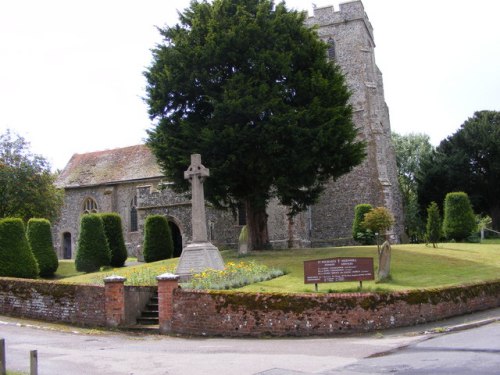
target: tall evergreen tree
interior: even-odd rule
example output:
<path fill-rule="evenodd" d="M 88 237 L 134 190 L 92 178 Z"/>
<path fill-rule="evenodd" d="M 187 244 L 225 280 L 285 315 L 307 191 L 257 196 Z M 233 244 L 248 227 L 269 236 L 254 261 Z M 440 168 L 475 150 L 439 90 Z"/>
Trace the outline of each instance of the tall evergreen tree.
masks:
<path fill-rule="evenodd" d="M 352 121 L 352 109 L 348 102 L 350 95 L 339 67 L 326 59 L 328 46 L 318 38 L 316 31 L 304 25 L 305 13 L 288 10 L 283 2 L 276 5 L 271 0 L 215 0 L 211 3 L 192 1 L 190 7 L 180 14 L 180 24 L 159 30 L 165 40 L 153 50 L 153 63 L 145 73 L 147 80 L 147 100 L 151 119 L 155 121 L 155 127 L 149 133 L 148 143 L 166 174 L 180 191 L 189 188 L 182 175 L 190 163 L 190 154 L 200 153 L 212 176 L 205 183 L 205 197 L 217 207 L 234 207 L 239 203 L 245 203 L 250 246 L 254 249 L 264 248 L 268 242 L 266 205 L 275 196 L 295 214 L 317 200 L 326 182 L 348 172 L 364 159 L 364 144 L 356 139 L 357 133 Z"/>

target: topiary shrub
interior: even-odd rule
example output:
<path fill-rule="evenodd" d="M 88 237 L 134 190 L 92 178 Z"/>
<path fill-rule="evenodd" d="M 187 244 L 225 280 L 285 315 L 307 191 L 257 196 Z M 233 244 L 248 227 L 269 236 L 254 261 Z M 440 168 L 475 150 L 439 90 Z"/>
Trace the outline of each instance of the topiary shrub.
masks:
<path fill-rule="evenodd" d="M 45 277 L 52 277 L 57 270 L 59 265 L 57 256 L 53 246 L 51 226 L 50 222 L 46 219 L 37 218 L 33 218 L 28 221 L 27 230 L 27 238 L 31 249 L 38 263 L 40 276 Z"/>
<path fill-rule="evenodd" d="M 373 208 L 371 204 L 359 204 L 355 206 L 355 211 L 353 223 L 352 232 L 353 239 L 365 245 L 373 244 L 373 238 L 374 240 L 373 232 L 362 227 L 361 223 L 363 222 L 366 213 L 370 212 Z"/>
<path fill-rule="evenodd" d="M 441 229 L 442 225 L 438 206 L 436 202 L 432 202 L 427 209 L 426 237 L 428 242 L 432 244 L 435 249 L 437 247 L 437 243 L 441 237 Z"/>
<path fill-rule="evenodd" d="M 31 250 L 26 236 L 25 227 L 23 221 L 17 218 L 0 219 L 0 276 L 24 278 L 36 278 L 39 274 L 39 268 L 36 259 Z"/>
<path fill-rule="evenodd" d="M 77 250 L 75 261 L 76 270 L 80 272 L 94 272 L 99 271 L 101 267 L 110 265 L 111 254 L 107 240 L 105 235 L 103 222 L 99 214 L 86 214 L 81 217 L 80 228 L 80 233 L 78 241 Z"/>
<path fill-rule="evenodd" d="M 145 225 L 143 253 L 145 262 L 151 262 L 171 258 L 173 255 L 173 243 L 170 229 L 166 217 L 159 215 L 151 215 L 146 218 Z"/>
<path fill-rule="evenodd" d="M 468 195 L 463 192 L 451 192 L 446 195 L 444 203 L 443 233 L 448 238 L 460 242 L 464 240 L 471 235 L 471 234 L 476 228 L 476 222 L 475 217 Z"/>
<path fill-rule="evenodd" d="M 123 267 L 128 255 L 123 236 L 122 223 L 120 215 L 116 213 L 101 213 L 100 216 L 103 222 L 105 234 L 107 239 L 111 254 L 110 265 L 114 267 Z"/>

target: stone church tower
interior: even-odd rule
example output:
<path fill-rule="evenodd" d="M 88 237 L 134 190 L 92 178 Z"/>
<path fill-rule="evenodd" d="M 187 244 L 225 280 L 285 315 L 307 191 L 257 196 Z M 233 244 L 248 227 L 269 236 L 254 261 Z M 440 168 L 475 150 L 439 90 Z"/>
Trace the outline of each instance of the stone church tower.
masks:
<path fill-rule="evenodd" d="M 311 26 L 315 25 L 321 38 L 330 45 L 328 57 L 340 65 L 352 94 L 350 102 L 353 108 L 353 120 L 359 131 L 359 137 L 367 142 L 367 156 L 364 162 L 350 173 L 328 186 L 319 203 L 311 207 L 309 215 L 311 224 L 309 230 L 312 245 L 345 243 L 344 239 L 350 240 L 355 205 L 362 203 L 371 203 L 374 207 L 383 206 L 389 209 L 395 217 L 394 240 L 398 241 L 403 231 L 403 213 L 402 200 L 398 182 L 395 155 L 391 141 L 391 132 L 388 107 L 385 102 L 382 74 L 376 65 L 374 52 L 375 44 L 372 26 L 365 12 L 361 1 L 340 4 L 340 11 L 334 11 L 333 6 L 314 9 L 314 15 L 308 19 L 307 24 Z"/>
<path fill-rule="evenodd" d="M 382 75 L 375 63 L 373 30 L 360 0 L 339 5 L 341 10 L 335 11 L 332 6 L 313 9 L 315 14 L 306 21 L 308 26 L 316 26 L 320 37 L 330 45 L 327 57 L 340 65 L 352 94 L 350 102 L 353 108 L 353 122 L 359 130 L 359 137 L 367 143 L 367 156 L 363 163 L 348 174 L 329 184 L 318 202 L 292 219 L 287 216 L 287 208 L 272 200 L 268 207 L 268 228 L 271 244 L 275 248 L 344 245 L 354 243 L 351 232 L 355 205 L 362 203 L 368 203 L 375 207 L 384 206 L 392 212 L 397 222 L 393 229 L 394 241 L 399 241 L 403 230 L 403 218 L 402 201 L 398 183 L 395 156 L 392 144 L 388 109 L 384 97 Z M 176 257 L 190 240 L 191 233 L 190 210 L 191 204 L 188 195 L 175 193 L 163 176 L 147 146 L 139 145 L 113 150 L 101 151 L 80 155 L 74 155 L 59 177 L 57 185 L 65 189 L 65 200 L 60 220 L 54 227 L 54 242 L 60 258 L 74 258 L 79 231 L 79 220 L 81 215 L 90 212 L 118 212 L 122 218 L 125 239 L 130 255 L 140 255 L 145 219 L 150 214 L 160 214 L 166 217 L 173 232 Z M 210 241 L 220 247 L 236 249 L 239 233 L 244 223 L 244 212 L 231 213 L 207 207 L 207 226 Z"/>

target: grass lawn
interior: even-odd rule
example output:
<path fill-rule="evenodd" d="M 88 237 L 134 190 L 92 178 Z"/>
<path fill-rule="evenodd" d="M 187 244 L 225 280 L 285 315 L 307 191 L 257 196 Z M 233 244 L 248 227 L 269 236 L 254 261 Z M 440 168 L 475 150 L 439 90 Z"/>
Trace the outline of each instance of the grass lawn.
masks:
<path fill-rule="evenodd" d="M 59 265 L 53 279 L 61 279 L 75 276 L 84 274 L 85 273 L 76 271 L 75 267 L 74 260 L 59 260 Z"/>
<path fill-rule="evenodd" d="M 500 244 L 490 244 L 448 243 L 439 245 L 437 249 L 423 245 L 393 245 L 391 267 L 392 281 L 378 284 L 373 281 L 363 281 L 363 291 L 380 291 L 403 290 L 419 288 L 428 288 L 500 279 Z M 284 276 L 239 288 L 240 291 L 259 292 L 286 292 L 291 293 L 314 292 L 314 284 L 303 284 L 303 261 L 307 260 L 340 257 L 373 257 L 377 269 L 377 250 L 375 246 L 360 246 L 358 247 L 346 247 L 311 249 L 300 249 L 256 252 L 241 258 L 233 251 L 221 251 L 225 262 L 254 261 L 272 267 L 283 269 L 288 273 Z M 178 259 L 169 260 L 105 271 L 66 278 L 59 282 L 86 283 L 101 283 L 105 275 L 118 274 L 132 279 L 138 274 L 150 276 L 151 282 L 155 283 L 155 276 L 165 272 L 174 272 Z M 319 284 L 319 292 L 331 292 L 358 291 L 359 282 L 339 283 Z"/>

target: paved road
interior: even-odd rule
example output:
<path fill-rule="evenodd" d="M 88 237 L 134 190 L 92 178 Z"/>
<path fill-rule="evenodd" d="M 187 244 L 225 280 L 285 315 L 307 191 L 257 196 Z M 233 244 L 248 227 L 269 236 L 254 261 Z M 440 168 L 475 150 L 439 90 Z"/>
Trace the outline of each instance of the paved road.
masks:
<path fill-rule="evenodd" d="M 40 375 L 77 374 L 103 374 L 107 375 L 140 374 L 219 374 L 259 374 L 263 375 L 306 374 L 354 374 L 387 373 L 390 369 L 407 374 L 423 374 L 434 366 L 441 366 L 442 353 L 446 354 L 453 352 L 466 361 L 466 355 L 478 358 L 488 369 L 492 360 L 500 368 L 499 348 L 500 323 L 494 323 L 475 329 L 449 334 L 415 334 L 416 328 L 359 336 L 334 338 L 286 339 L 260 339 L 182 338 L 152 335 L 102 332 L 24 321 L 0 316 L 0 338 L 6 339 L 7 369 L 28 372 L 30 350 L 38 350 Z M 500 309 L 495 309 L 481 315 L 418 328 L 418 331 L 460 323 L 466 320 L 500 317 Z M 453 337 L 477 331 L 478 337 L 487 337 L 493 332 L 492 341 L 474 341 L 467 337 L 455 346 L 449 346 L 457 340 Z M 393 357 L 395 362 L 386 362 Z M 381 357 L 381 353 L 392 353 Z"/>
<path fill-rule="evenodd" d="M 424 341 L 412 344 L 407 347 L 387 353 L 377 355 L 373 358 L 364 359 L 354 364 L 325 373 L 326 374 L 383 374 L 394 373 L 407 375 L 428 374 L 436 375 L 440 374 L 467 375 L 475 374 L 486 375 L 500 375 L 500 321 L 488 325 L 459 332 L 436 336 Z"/>

